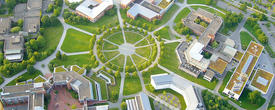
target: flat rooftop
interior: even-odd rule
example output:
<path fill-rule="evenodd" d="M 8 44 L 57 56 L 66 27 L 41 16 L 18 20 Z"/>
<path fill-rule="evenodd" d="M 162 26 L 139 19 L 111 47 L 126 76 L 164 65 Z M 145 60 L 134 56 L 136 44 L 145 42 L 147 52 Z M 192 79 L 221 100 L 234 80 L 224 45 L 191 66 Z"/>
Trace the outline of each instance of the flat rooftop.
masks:
<path fill-rule="evenodd" d="M 23 36 L 15 35 L 17 36 L 10 36 L 4 37 L 0 37 L 0 39 L 5 39 L 4 50 L 4 51 L 18 49 L 22 49 L 24 44 L 24 41 Z"/>
<path fill-rule="evenodd" d="M 267 93 L 269 87 L 272 81 L 274 75 L 271 73 L 261 69 L 258 69 L 255 75 L 254 76 L 254 77 L 251 84 L 253 86 L 266 93 Z"/>
<path fill-rule="evenodd" d="M 22 85 L 18 85 L 12 86 L 7 86 L 3 87 L 3 91 L 1 92 L 6 93 L 10 93 L 10 94 L 14 93 L 25 92 L 28 90 L 32 89 L 34 86 L 34 84 L 26 84 Z"/>
<path fill-rule="evenodd" d="M 54 78 L 55 77 L 54 81 L 65 81 L 67 80 L 67 76 L 71 76 L 73 79 L 72 83 L 73 82 L 76 82 L 78 80 L 80 82 L 82 83 L 78 86 L 79 90 L 79 94 L 78 92 L 79 98 L 80 99 L 84 99 L 85 97 L 89 98 L 93 97 L 91 95 L 92 91 L 91 90 L 90 81 L 83 77 L 77 73 L 73 71 L 65 71 L 67 72 L 63 72 L 53 73 Z"/>
<path fill-rule="evenodd" d="M 250 41 L 250 44 L 248 48 L 247 47 L 247 52 L 248 52 L 253 55 L 259 57 L 262 52 L 262 50 L 265 48 L 263 46 L 252 41 L 251 43 Z"/>
<path fill-rule="evenodd" d="M 28 8 L 32 10 L 33 9 L 41 9 L 42 7 L 42 0 L 28 0 L 27 7 L 28 5 Z"/>
<path fill-rule="evenodd" d="M 218 58 L 216 62 L 211 61 L 210 66 L 209 64 L 209 68 L 210 68 L 215 71 L 216 71 L 221 74 L 223 73 L 228 64 L 227 62 L 219 58 Z"/>
<path fill-rule="evenodd" d="M 9 30 L 11 23 L 10 19 L 8 18 L 0 18 L 0 30 L 1 32 L 0 33 L 6 33 L 7 31 L 8 30 Z"/>
<path fill-rule="evenodd" d="M 160 7 L 146 1 L 145 0 L 142 4 L 141 2 L 141 5 L 159 14 L 160 14 L 163 9 Z"/>
<path fill-rule="evenodd" d="M 25 17 L 24 20 L 23 27 L 23 31 L 33 33 L 38 31 L 40 27 L 40 17 L 38 16 L 34 17 Z"/>
<path fill-rule="evenodd" d="M 241 94 L 247 81 L 250 78 L 248 77 L 252 77 L 251 74 L 258 60 L 260 54 L 261 54 L 263 47 L 260 45 L 252 41 L 249 46 L 247 50 L 252 49 L 255 45 L 259 46 L 259 50 L 256 54 L 252 54 L 248 51 L 246 51 L 244 55 L 242 57 L 240 62 L 234 72 L 230 80 L 227 84 L 226 88 L 232 92 L 233 92 L 239 95 Z M 234 91 L 233 85 L 234 86 L 236 82 L 242 82 L 242 86 L 238 88 L 240 89 Z M 244 67 L 246 71 L 243 71 Z M 247 61 L 250 59 L 251 59 L 251 61 Z M 259 56 L 254 56 L 257 55 Z M 247 65 L 246 67 L 244 66 Z M 254 57 L 251 57 L 252 56 Z"/>

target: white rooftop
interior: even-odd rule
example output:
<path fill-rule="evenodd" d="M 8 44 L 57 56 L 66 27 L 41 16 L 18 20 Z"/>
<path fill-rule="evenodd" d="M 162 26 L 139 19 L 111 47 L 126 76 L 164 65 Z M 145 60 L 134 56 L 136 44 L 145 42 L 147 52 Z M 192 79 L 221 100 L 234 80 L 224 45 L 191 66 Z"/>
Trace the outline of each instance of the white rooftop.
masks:
<path fill-rule="evenodd" d="M 151 110 L 151 107 L 149 99 L 147 95 L 141 92 L 140 91 L 140 96 L 142 104 L 144 110 Z"/>
<path fill-rule="evenodd" d="M 89 6 L 94 4 L 97 2 L 94 0 L 89 0 L 91 1 L 86 0 L 77 7 L 76 10 L 86 15 L 87 16 L 92 17 L 90 18 L 94 18 L 96 17 L 105 10 L 108 6 L 113 5 L 113 1 L 111 0 L 104 0 L 102 3 L 95 7 L 91 9 L 90 10 Z"/>
<path fill-rule="evenodd" d="M 34 88 L 39 88 L 43 87 L 43 83 L 34 83 Z"/>
<path fill-rule="evenodd" d="M 21 59 L 22 58 L 21 54 L 16 54 L 14 55 L 6 55 L 6 59 L 11 60 Z"/>
<path fill-rule="evenodd" d="M 225 53 L 231 56 L 232 57 L 234 57 L 237 52 L 237 50 L 232 47 L 228 45 L 226 45 L 223 51 Z"/>
<path fill-rule="evenodd" d="M 198 42 L 196 42 L 189 52 L 189 53 L 193 59 L 194 59 L 198 61 L 202 61 L 201 60 L 203 57 L 203 55 L 201 55 L 202 50 L 204 47 L 204 45 Z"/>
<path fill-rule="evenodd" d="M 128 4 L 132 1 L 130 0 L 121 0 L 121 4 L 127 5 Z"/>
<path fill-rule="evenodd" d="M 267 85 L 269 81 L 264 78 L 260 76 L 259 76 L 257 80 L 257 82 L 265 86 L 267 86 Z"/>
<path fill-rule="evenodd" d="M 135 4 L 134 6 L 130 8 L 127 12 L 133 16 L 138 16 L 136 15 L 140 14 L 147 17 L 148 18 L 152 18 L 158 15 L 159 15 L 159 14 L 145 7 L 140 5 L 141 4 Z"/>
<path fill-rule="evenodd" d="M 78 87 L 83 83 L 78 80 L 73 84 L 77 87 Z"/>
<path fill-rule="evenodd" d="M 67 0 L 71 3 L 76 3 L 81 1 L 83 0 Z"/>

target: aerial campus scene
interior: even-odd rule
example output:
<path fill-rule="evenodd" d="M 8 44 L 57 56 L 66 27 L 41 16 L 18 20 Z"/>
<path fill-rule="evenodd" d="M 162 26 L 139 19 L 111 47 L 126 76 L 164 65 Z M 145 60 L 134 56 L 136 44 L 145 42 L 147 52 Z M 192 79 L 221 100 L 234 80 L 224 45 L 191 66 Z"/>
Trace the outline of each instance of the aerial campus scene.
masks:
<path fill-rule="evenodd" d="M 0 110 L 127 110 L 238 110 L 275 110 L 274 74 L 275 62 L 275 0 L 0 0 L 0 60 Z"/>

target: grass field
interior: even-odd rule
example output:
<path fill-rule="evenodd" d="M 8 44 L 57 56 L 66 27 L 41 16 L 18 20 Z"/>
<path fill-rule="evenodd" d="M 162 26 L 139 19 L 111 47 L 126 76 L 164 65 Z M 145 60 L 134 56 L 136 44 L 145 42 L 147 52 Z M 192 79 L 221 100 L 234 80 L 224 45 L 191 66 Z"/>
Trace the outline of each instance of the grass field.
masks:
<path fill-rule="evenodd" d="M 181 110 L 185 110 L 187 106 L 186 105 L 184 98 L 182 95 L 176 92 L 171 89 L 163 89 L 161 90 L 157 90 L 153 92 L 152 93 L 156 95 L 161 94 L 164 92 L 162 91 L 166 91 L 166 93 L 170 93 L 179 98 L 181 106 Z M 150 85 L 147 85 L 145 86 L 148 91 L 150 91 L 149 86 Z"/>
<path fill-rule="evenodd" d="M 148 43 L 147 38 L 144 39 L 135 45 L 136 47 L 140 46 L 149 45 L 149 41 Z"/>
<path fill-rule="evenodd" d="M 130 66 L 130 68 L 133 64 L 132 60 L 131 60 L 130 56 L 127 56 L 126 66 Z"/>
<path fill-rule="evenodd" d="M 113 58 L 120 53 L 117 51 L 112 51 L 110 52 L 103 52 L 103 53 L 105 56 L 107 60 L 109 60 Z"/>
<path fill-rule="evenodd" d="M 124 43 L 123 34 L 121 32 L 119 33 L 114 34 L 107 39 L 108 40 L 119 45 L 123 44 Z"/>
<path fill-rule="evenodd" d="M 111 27 L 108 27 L 108 24 L 111 23 L 112 27 L 116 26 L 115 21 L 118 21 L 118 17 L 116 13 L 115 15 L 111 16 L 106 15 L 102 16 L 99 20 L 94 23 L 90 22 L 88 24 L 84 25 L 69 24 L 71 25 L 84 30 L 91 33 L 96 34 L 98 34 L 97 31 L 98 28 L 101 28 L 101 30 L 104 24 L 106 27 L 106 29 Z"/>
<path fill-rule="evenodd" d="M 123 91 L 123 95 L 129 95 L 137 93 L 141 91 L 142 89 L 141 83 L 139 78 L 125 78 L 125 81 Z"/>
<path fill-rule="evenodd" d="M 109 86 L 111 85 L 107 86 L 108 88 L 108 90 L 109 96 L 113 90 L 114 91 L 119 95 L 120 85 L 121 82 L 121 78 L 115 78 L 115 81 L 116 85 L 114 86 Z M 118 99 L 112 99 L 110 96 L 110 100 L 107 100 L 113 103 L 116 103 Z M 118 97 L 119 97 L 119 96 L 118 95 Z"/>
<path fill-rule="evenodd" d="M 253 37 L 248 33 L 244 31 L 241 31 L 240 34 L 241 43 L 243 51 L 244 49 L 245 51 L 251 41 L 255 41 Z"/>
<path fill-rule="evenodd" d="M 126 40 L 127 43 L 134 44 L 143 38 L 141 35 L 131 32 L 125 32 L 125 36 Z"/>
<path fill-rule="evenodd" d="M 150 46 L 146 46 L 148 47 L 136 48 L 136 51 L 135 52 L 145 58 L 149 59 L 151 51 L 151 50 Z"/>
<path fill-rule="evenodd" d="M 40 75 L 44 76 L 43 75 L 41 72 L 42 71 L 36 70 L 35 69 L 35 73 L 31 74 L 30 74 L 27 72 L 25 72 L 25 73 L 21 75 L 24 81 L 31 79 L 33 79 Z M 13 80 L 6 85 L 7 86 L 17 85 L 16 84 L 15 79 Z M 19 77 L 20 77 L 20 76 L 19 75 Z"/>
<path fill-rule="evenodd" d="M 158 67 L 155 69 L 151 71 L 153 72 L 148 73 L 148 72 L 144 75 L 143 76 L 144 84 L 148 84 L 152 81 L 151 80 L 150 76 L 155 74 L 159 74 L 166 73 L 166 71 L 162 70 L 162 69 Z"/>
<path fill-rule="evenodd" d="M 119 48 L 119 47 L 110 43 L 105 41 L 104 44 L 102 51 L 103 50 L 114 50 Z"/>
<path fill-rule="evenodd" d="M 174 24 L 175 23 L 181 22 L 182 18 L 184 18 L 191 12 L 189 8 L 185 7 L 187 8 L 182 9 L 178 14 L 174 20 Z"/>
<path fill-rule="evenodd" d="M 167 26 L 163 28 L 158 31 L 158 32 L 161 37 L 162 38 L 166 39 L 171 40 L 169 32 L 170 27 L 168 26 Z"/>
<path fill-rule="evenodd" d="M 164 44 L 165 50 L 164 48 L 164 53 L 163 57 L 161 61 L 161 65 L 172 71 L 185 78 L 193 82 L 203 86 L 209 89 L 213 90 L 217 84 L 219 82 L 215 80 L 211 82 L 209 82 L 203 79 L 203 76 L 200 75 L 198 78 L 195 78 L 188 74 L 183 71 L 182 72 L 179 68 L 178 70 L 179 62 L 177 56 L 175 52 L 175 48 L 177 47 L 179 43 L 171 43 L 167 44 Z"/>
<path fill-rule="evenodd" d="M 187 4 L 205 4 L 205 0 L 187 0 Z"/>
<path fill-rule="evenodd" d="M 70 53 L 74 52 L 89 51 L 90 38 L 91 38 L 93 37 L 89 35 L 73 29 L 68 29 L 68 31 L 67 31 L 65 39 L 61 47 L 61 49 L 65 52 Z"/>
<path fill-rule="evenodd" d="M 146 60 L 134 54 L 132 55 L 131 55 L 133 59 L 135 64 L 137 65 L 141 64 L 146 61 Z"/>
<path fill-rule="evenodd" d="M 99 78 L 94 74 L 90 77 L 90 78 L 94 80 L 101 85 L 100 86 L 102 100 L 108 100 L 109 96 L 108 98 L 107 88 L 106 86 L 107 86 L 105 81 L 103 79 Z"/>
<path fill-rule="evenodd" d="M 121 54 L 120 55 L 111 61 L 110 62 L 118 66 L 119 66 L 123 67 L 124 66 L 124 62 L 125 56 Z"/>
<path fill-rule="evenodd" d="M 81 55 L 75 55 L 67 56 L 67 60 L 63 60 L 57 59 L 56 58 L 51 61 L 52 62 L 56 63 L 58 66 L 63 65 L 66 67 L 70 65 L 77 65 L 81 67 L 84 65 L 82 64 L 91 64 L 93 63 L 93 66 L 94 64 L 94 63 L 93 61 L 92 63 L 91 56 L 90 54 L 83 54 Z"/>
<path fill-rule="evenodd" d="M 44 47 L 39 49 L 38 52 L 42 52 L 49 48 L 49 47 L 56 46 L 57 46 L 63 33 L 63 26 L 60 22 L 59 25 L 58 25 L 55 27 L 48 27 L 44 28 L 44 35 L 43 35 L 45 42 L 46 42 Z"/>
<path fill-rule="evenodd" d="M 228 71 L 226 75 L 223 80 L 222 84 L 219 89 L 218 91 L 222 96 L 223 93 L 222 92 L 226 86 L 227 83 L 230 79 L 233 73 L 233 72 Z"/>
<path fill-rule="evenodd" d="M 151 26 L 152 27 L 152 31 L 156 29 L 167 22 L 169 20 L 170 20 L 173 15 L 179 7 L 179 6 L 175 4 L 163 15 L 162 20 L 158 21 L 158 23 L 157 24 L 153 24 L 153 22 L 149 22 L 149 21 L 139 16 L 134 20 L 132 21 L 135 23 L 139 20 L 140 20 L 139 27 L 142 27 L 143 24 L 146 23 L 148 28 L 149 27 Z M 124 19 L 128 22 L 130 21 L 130 18 L 127 17 L 127 13 L 124 10 L 120 9 L 121 17 Z"/>

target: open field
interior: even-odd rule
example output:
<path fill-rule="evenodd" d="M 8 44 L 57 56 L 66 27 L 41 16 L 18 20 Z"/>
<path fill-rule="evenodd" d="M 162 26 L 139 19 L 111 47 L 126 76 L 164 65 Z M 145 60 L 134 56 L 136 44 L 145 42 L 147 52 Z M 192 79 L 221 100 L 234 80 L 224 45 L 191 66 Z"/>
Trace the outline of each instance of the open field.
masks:
<path fill-rule="evenodd" d="M 25 73 L 21 75 L 23 79 L 23 81 L 30 80 L 28 79 L 33 79 L 40 75 L 44 76 L 43 75 L 41 72 L 42 71 L 36 70 L 35 71 L 33 74 L 28 74 L 30 73 L 26 72 Z M 16 85 L 15 79 L 13 80 L 6 85 L 7 86 L 11 86 Z M 20 76 L 19 75 L 19 77 L 20 77 Z"/>
<path fill-rule="evenodd" d="M 182 18 L 184 18 L 191 12 L 189 8 L 185 7 L 187 8 L 182 9 L 178 14 L 174 20 L 174 24 L 175 23 L 181 22 Z"/>
<path fill-rule="evenodd" d="M 129 95 L 137 93 L 141 91 L 142 89 L 141 82 L 140 84 L 140 79 L 138 78 L 125 78 L 125 81 L 123 91 L 123 95 Z"/>
<path fill-rule="evenodd" d="M 141 35 L 131 32 L 125 32 L 125 36 L 126 40 L 127 43 L 134 44 L 143 38 Z"/>
<path fill-rule="evenodd" d="M 116 33 L 111 36 L 106 40 L 108 40 L 112 42 L 118 44 L 116 45 L 120 45 L 124 43 L 123 35 L 120 31 L 119 33 Z M 106 42 L 106 41 L 105 40 L 105 42 Z"/>

